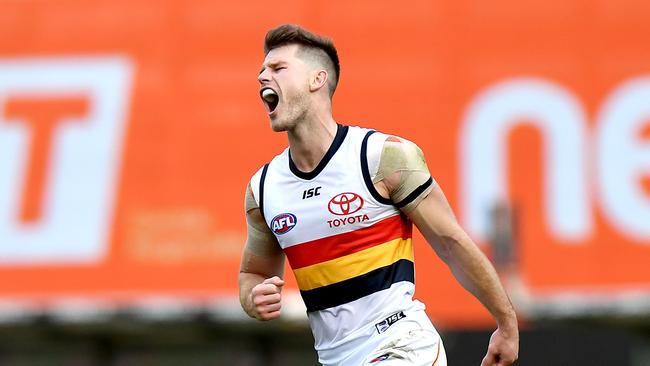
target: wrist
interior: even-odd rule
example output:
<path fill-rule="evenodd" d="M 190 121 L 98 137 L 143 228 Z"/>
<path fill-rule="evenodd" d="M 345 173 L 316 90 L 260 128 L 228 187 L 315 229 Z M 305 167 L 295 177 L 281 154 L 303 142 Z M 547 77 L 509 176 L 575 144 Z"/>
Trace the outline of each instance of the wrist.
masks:
<path fill-rule="evenodd" d="M 514 311 L 510 313 L 497 319 L 497 325 L 500 330 L 504 333 L 509 334 L 518 334 L 518 324 L 516 315 Z"/>

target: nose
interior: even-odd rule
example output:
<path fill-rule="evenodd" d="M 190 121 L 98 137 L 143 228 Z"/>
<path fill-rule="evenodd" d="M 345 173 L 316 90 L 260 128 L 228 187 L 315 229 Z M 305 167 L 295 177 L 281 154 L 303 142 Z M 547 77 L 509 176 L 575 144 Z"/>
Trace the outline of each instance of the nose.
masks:
<path fill-rule="evenodd" d="M 264 69 L 258 76 L 258 79 L 259 83 L 263 85 L 266 82 L 270 81 L 269 77 L 268 76 L 268 69 Z"/>

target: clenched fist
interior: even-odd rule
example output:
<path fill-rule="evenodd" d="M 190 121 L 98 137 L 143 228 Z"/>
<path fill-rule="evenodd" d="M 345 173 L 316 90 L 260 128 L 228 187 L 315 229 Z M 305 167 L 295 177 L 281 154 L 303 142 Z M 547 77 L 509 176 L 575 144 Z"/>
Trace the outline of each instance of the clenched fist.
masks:
<path fill-rule="evenodd" d="M 251 299 L 254 307 L 255 317 L 260 320 L 268 321 L 280 317 L 281 309 L 281 292 L 284 281 L 277 276 L 266 279 L 266 280 L 252 288 Z"/>
<path fill-rule="evenodd" d="M 482 361 L 481 366 L 510 366 L 517 360 L 519 349 L 519 336 L 518 331 L 515 327 L 514 331 L 506 332 L 499 327 L 493 334 L 490 339 L 487 353 Z"/>

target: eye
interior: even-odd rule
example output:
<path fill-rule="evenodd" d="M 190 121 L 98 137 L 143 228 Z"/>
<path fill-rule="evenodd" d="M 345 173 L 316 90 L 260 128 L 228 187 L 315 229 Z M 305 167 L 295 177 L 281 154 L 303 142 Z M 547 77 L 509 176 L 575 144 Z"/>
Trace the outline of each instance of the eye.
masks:
<path fill-rule="evenodd" d="M 276 70 L 277 71 L 283 70 L 288 68 L 285 66 L 279 66 L 281 67 L 277 67 Z"/>

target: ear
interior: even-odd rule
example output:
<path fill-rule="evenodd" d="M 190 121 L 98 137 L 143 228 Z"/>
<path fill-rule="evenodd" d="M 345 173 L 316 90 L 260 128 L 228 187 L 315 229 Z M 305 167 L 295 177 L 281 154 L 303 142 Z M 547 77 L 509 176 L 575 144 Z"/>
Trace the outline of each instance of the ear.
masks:
<path fill-rule="evenodd" d="M 312 74 L 310 80 L 309 87 L 311 92 L 314 92 L 320 89 L 326 85 L 328 78 L 328 74 L 326 70 L 322 69 L 318 70 L 315 70 Z"/>

